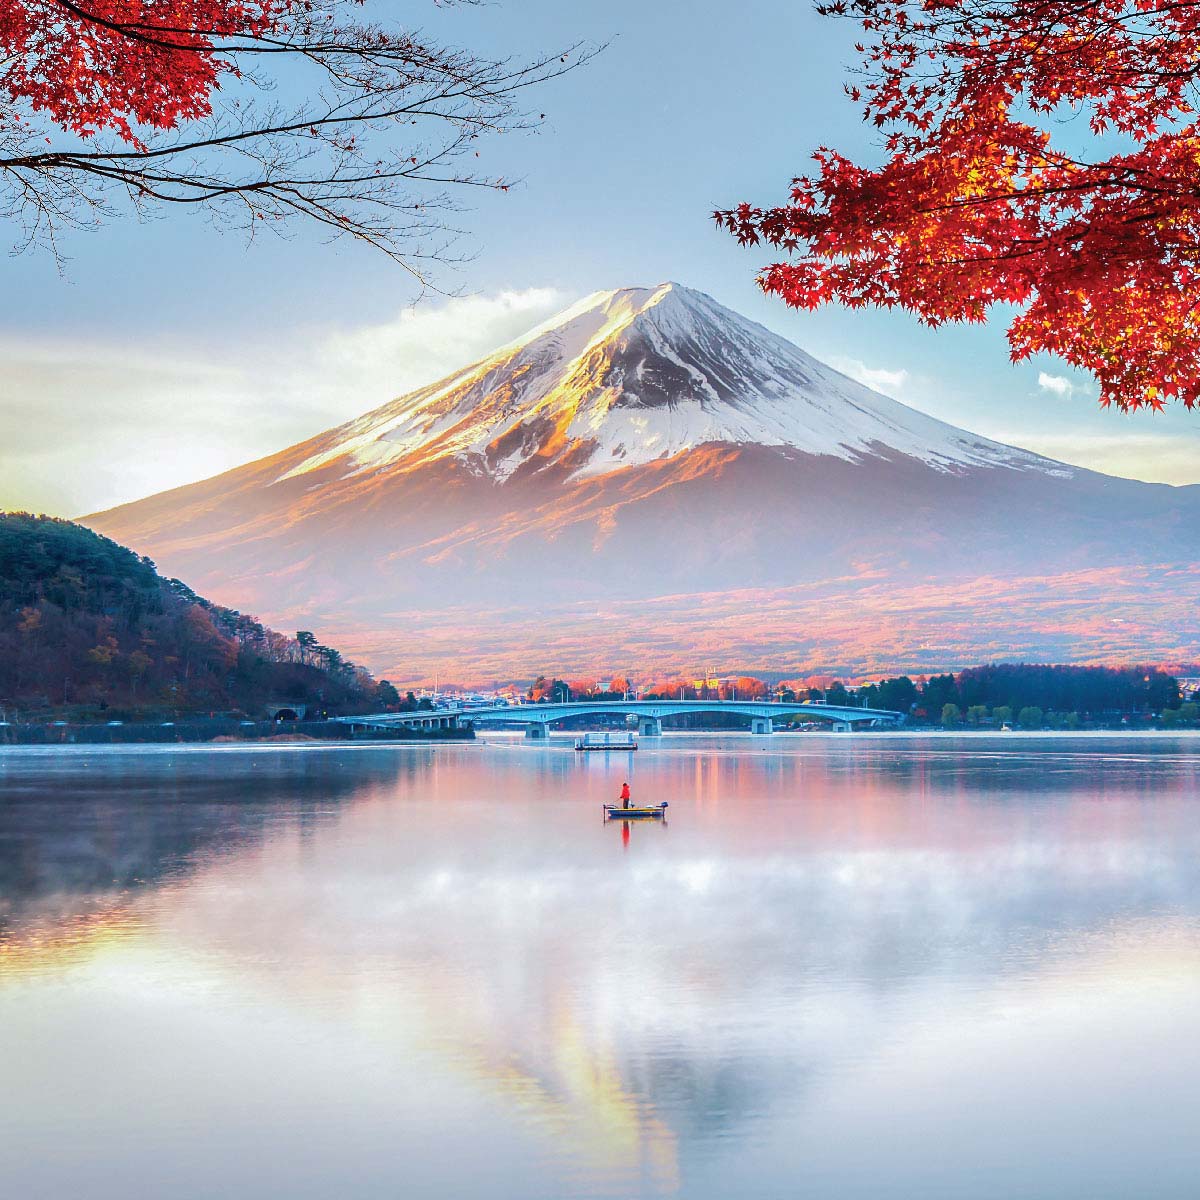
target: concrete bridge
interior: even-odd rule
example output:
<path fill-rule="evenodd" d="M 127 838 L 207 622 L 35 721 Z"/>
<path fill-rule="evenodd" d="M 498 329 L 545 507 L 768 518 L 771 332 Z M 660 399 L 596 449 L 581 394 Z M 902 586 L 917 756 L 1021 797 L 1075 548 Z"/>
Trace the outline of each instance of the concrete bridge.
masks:
<path fill-rule="evenodd" d="M 786 717 L 828 722 L 833 730 L 848 731 L 859 725 L 893 725 L 903 722 L 903 713 L 887 710 L 825 704 L 755 700 L 742 701 L 698 700 L 618 700 L 598 701 L 580 700 L 566 702 L 433 710 L 336 718 L 343 723 L 375 729 L 402 726 L 416 728 L 448 728 L 485 725 L 524 725 L 527 737 L 538 739 L 548 738 L 550 725 L 575 718 L 608 715 L 637 717 L 638 733 L 645 738 L 662 735 L 662 720 L 687 714 L 712 713 L 747 717 L 752 734 L 772 734 L 775 721 Z"/>

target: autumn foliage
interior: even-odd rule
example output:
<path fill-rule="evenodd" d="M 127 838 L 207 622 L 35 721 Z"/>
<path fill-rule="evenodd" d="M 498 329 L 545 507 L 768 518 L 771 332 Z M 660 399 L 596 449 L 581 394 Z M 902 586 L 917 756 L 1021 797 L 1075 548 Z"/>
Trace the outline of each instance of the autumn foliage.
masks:
<path fill-rule="evenodd" d="M 0 47 L 3 51 L 0 85 L 11 101 L 26 100 L 34 112 L 44 112 L 59 126 L 85 137 L 109 128 L 129 143 L 140 144 L 135 125 L 164 129 L 212 113 L 212 95 L 221 74 L 238 68 L 214 48 L 223 40 L 266 35 L 281 19 L 285 6 L 280 0 L 80 0 L 0 0 Z"/>
<path fill-rule="evenodd" d="M 363 0 L 0 0 L 0 217 L 14 220 L 24 233 L 20 245 L 55 246 L 60 228 L 96 226 L 126 203 L 142 212 L 192 208 L 253 234 L 266 227 L 283 234 L 296 220 L 317 226 L 329 237 L 350 236 L 381 250 L 424 279 L 424 262 L 444 260 L 457 232 L 447 221 L 459 190 L 508 187 L 504 178 L 478 170 L 480 138 L 530 127 L 540 119 L 518 107 L 523 89 L 561 75 L 588 55 L 572 48 L 518 63 L 435 43 L 398 24 L 418 7 Z"/>
<path fill-rule="evenodd" d="M 285 698 L 341 712 L 372 712 L 394 697 L 396 691 L 303 631 L 293 638 L 267 628 L 253 617 L 210 603 L 178 581 L 161 578 L 150 561 L 84 527 L 63 520 L 9 512 L 0 514 L 0 709 L 39 712 L 70 706 L 96 713 L 116 707 L 128 712 L 190 713 L 237 710 L 258 715 L 269 698 Z"/>
<path fill-rule="evenodd" d="M 1194 107 L 1200 64 L 1200 0 L 840 0 L 819 5 L 821 11 L 861 23 L 863 74 L 848 91 L 883 137 L 885 154 L 879 166 L 862 166 L 828 146 L 815 153 L 816 171 L 793 181 L 789 202 L 766 210 L 746 204 L 714 214 L 744 244 L 769 244 L 789 256 L 762 271 L 760 286 L 794 306 L 813 308 L 828 302 L 906 308 L 928 324 L 983 321 L 997 304 L 1018 306 L 1008 334 L 1014 361 L 1047 351 L 1096 376 L 1103 405 L 1159 409 L 1171 398 L 1193 408 L 1200 399 L 1200 127 Z"/>

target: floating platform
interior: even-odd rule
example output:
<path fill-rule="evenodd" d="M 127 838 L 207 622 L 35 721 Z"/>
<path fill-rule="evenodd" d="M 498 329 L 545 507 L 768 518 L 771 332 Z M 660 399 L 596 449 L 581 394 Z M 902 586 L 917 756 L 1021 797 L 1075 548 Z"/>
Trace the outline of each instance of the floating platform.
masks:
<path fill-rule="evenodd" d="M 625 808 L 618 804 L 603 804 L 605 820 L 633 820 L 660 819 L 665 817 L 668 803 L 664 802 L 653 806 L 632 806 Z"/>
<path fill-rule="evenodd" d="M 604 735 L 604 740 L 592 740 L 591 735 L 585 735 L 575 740 L 574 749 L 578 752 L 613 751 L 636 751 L 638 747 L 637 742 L 634 738 L 629 737 L 614 741 L 609 735 Z"/>

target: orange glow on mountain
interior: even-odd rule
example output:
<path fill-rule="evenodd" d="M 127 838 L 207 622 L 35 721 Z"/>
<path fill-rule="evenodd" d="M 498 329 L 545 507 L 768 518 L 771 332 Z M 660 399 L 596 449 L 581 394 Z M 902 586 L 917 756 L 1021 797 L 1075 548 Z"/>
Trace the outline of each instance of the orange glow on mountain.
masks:
<path fill-rule="evenodd" d="M 1103 662 L 1200 658 L 1200 622 L 1193 601 L 1200 550 L 1200 489 L 1149 485 L 1093 474 L 955 429 L 858 385 L 771 333 L 684 287 L 665 285 L 593 295 L 477 364 L 276 455 L 208 480 L 97 515 L 87 523 L 153 559 L 204 595 L 285 628 L 313 628 L 395 683 L 429 681 L 435 674 L 481 684 L 528 677 L 534 671 L 694 675 L 698 665 L 788 676 L 939 670 L 994 658 Z"/>

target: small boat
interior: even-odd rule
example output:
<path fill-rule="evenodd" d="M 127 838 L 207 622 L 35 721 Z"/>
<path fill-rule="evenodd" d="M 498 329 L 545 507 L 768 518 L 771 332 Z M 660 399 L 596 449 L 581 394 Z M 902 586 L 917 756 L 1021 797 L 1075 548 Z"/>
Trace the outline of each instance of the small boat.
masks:
<path fill-rule="evenodd" d="M 638 747 L 635 739 L 631 736 L 614 741 L 609 734 L 603 735 L 603 740 L 593 740 L 591 734 L 585 734 L 584 736 L 575 740 L 574 749 L 578 752 L 619 750 L 624 751 L 636 751 Z"/>
<path fill-rule="evenodd" d="M 616 820 L 620 821 L 629 820 L 658 819 L 665 818 L 668 802 L 664 802 L 653 806 L 632 806 L 625 808 L 618 804 L 603 804 L 605 820 Z"/>

